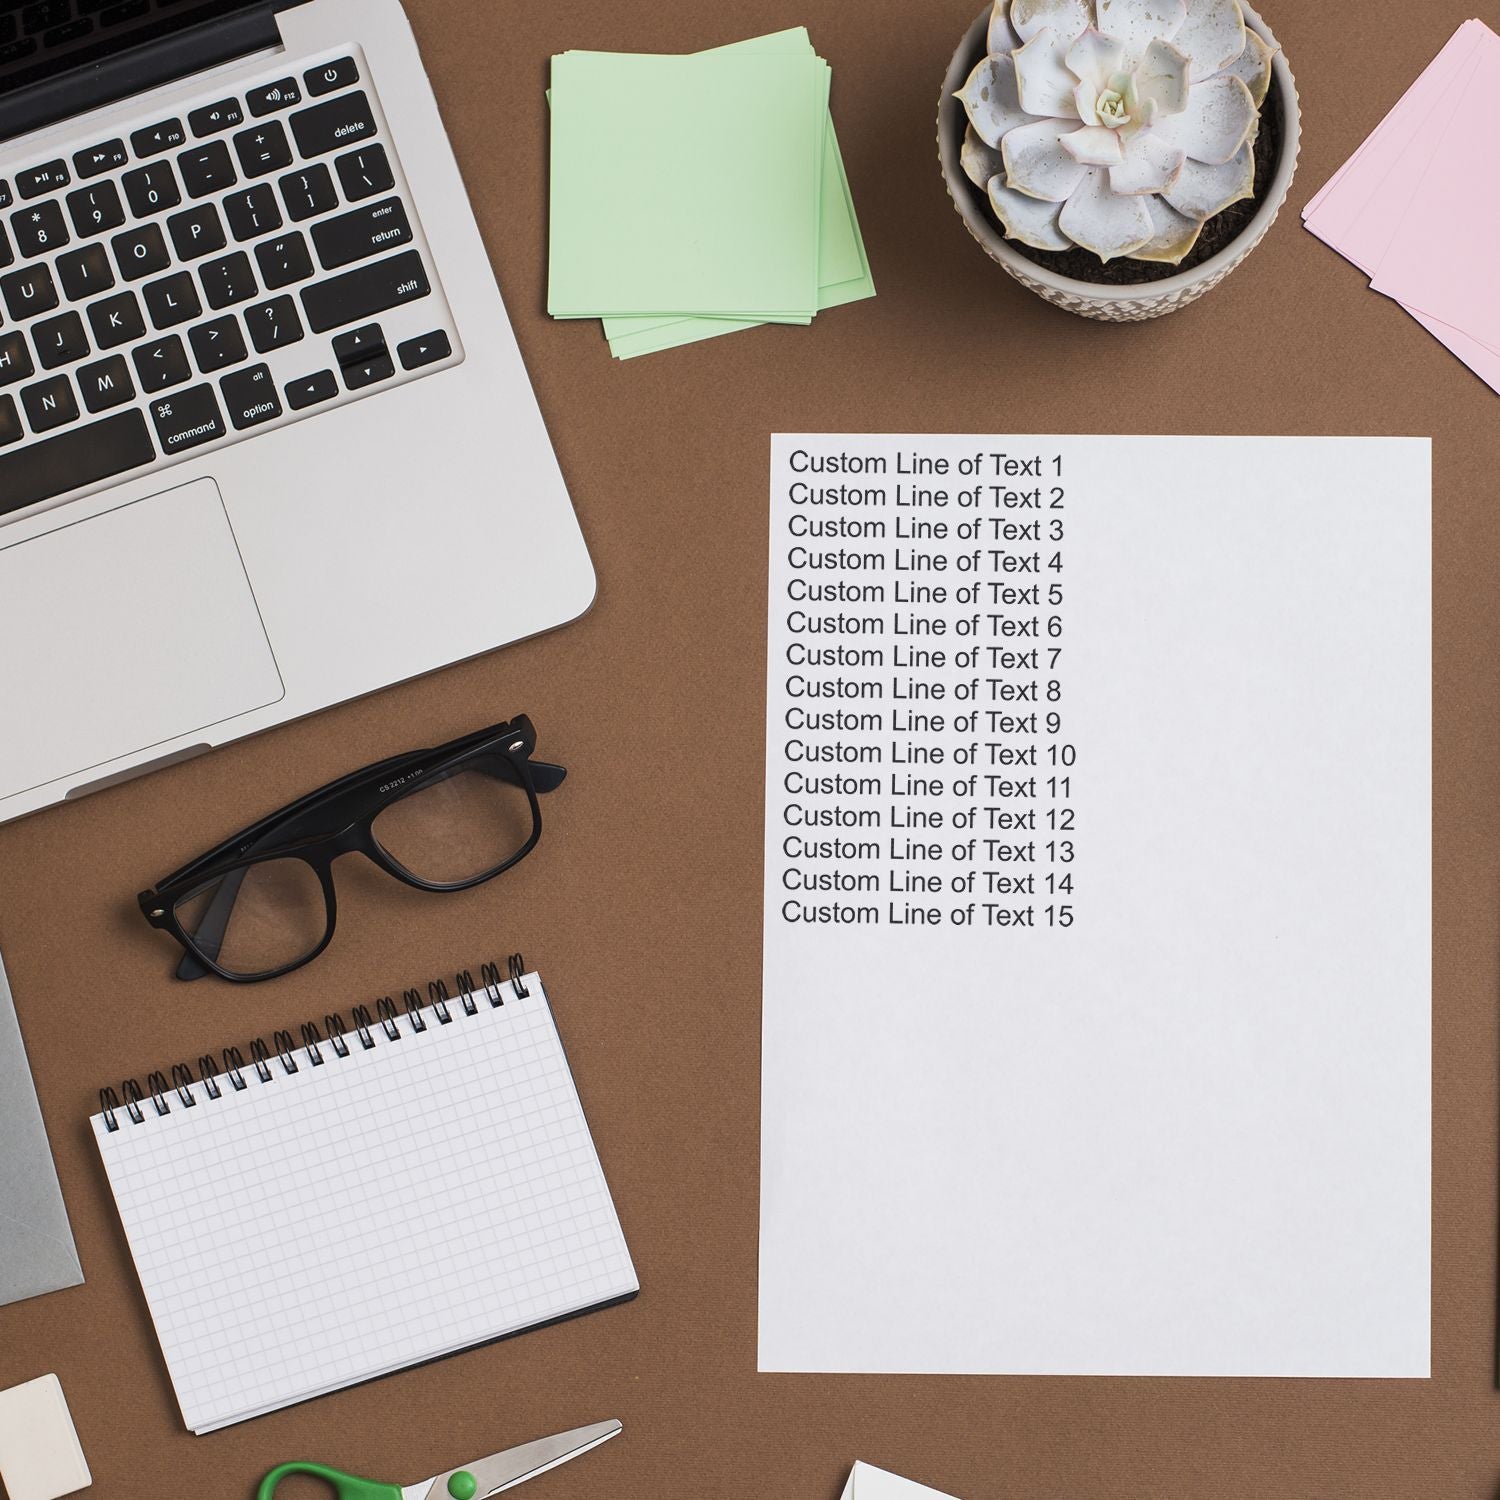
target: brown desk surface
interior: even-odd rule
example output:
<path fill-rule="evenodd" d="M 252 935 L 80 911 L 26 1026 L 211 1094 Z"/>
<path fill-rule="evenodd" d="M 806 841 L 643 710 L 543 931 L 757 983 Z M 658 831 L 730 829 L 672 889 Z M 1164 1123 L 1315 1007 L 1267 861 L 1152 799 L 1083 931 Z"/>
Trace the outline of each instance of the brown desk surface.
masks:
<path fill-rule="evenodd" d="M 1405 315 L 1298 226 L 1296 213 L 1472 10 L 1456 4 L 1271 0 L 1263 9 L 1286 47 L 1303 95 L 1306 143 L 1292 202 L 1266 244 L 1204 303 L 1155 324 L 1109 329 L 1051 310 L 1001 274 L 969 239 L 945 198 L 932 140 L 937 83 L 977 0 L 542 2 L 409 0 L 414 23 L 602 580 L 596 609 L 569 629 L 0 830 L 0 935 L 87 1278 L 85 1286 L 0 1310 L 0 1387 L 54 1369 L 64 1382 L 100 1494 L 111 1500 L 240 1500 L 273 1462 L 300 1455 L 407 1482 L 478 1453 L 606 1415 L 625 1421 L 624 1439 L 536 1484 L 535 1496 L 700 1500 L 709 1496 L 834 1500 L 856 1455 L 973 1500 L 1494 1498 L 1500 1483 L 1500 1396 L 1495 1389 L 1497 972 L 1500 967 L 1500 505 L 1500 409 L 1494 396 Z M 1415 434 L 1435 437 L 1436 735 L 1434 1379 L 1419 1383 L 761 1376 L 756 1374 L 757 1140 L 767 436 L 775 430 L 1130 431 L 1138 420 L 1170 433 Z M 645 1287 L 638 1302 L 195 1440 L 183 1431 L 85 1123 L 100 1085 L 514 947 L 545 972 Z M 551 323 L 544 315 L 544 59 L 569 47 L 685 51 L 803 22 L 835 70 L 835 112 L 880 294 L 800 329 L 759 330 L 622 365 L 610 361 L 596 325 Z M 262 988 L 177 987 L 132 895 L 218 835 L 352 765 L 524 709 L 540 725 L 542 754 L 572 769 L 537 855 L 478 894 L 438 900 L 349 876 L 336 946 L 311 970 Z M 496 557 L 388 592 L 373 607 L 429 608 L 447 586 L 501 587 L 517 559 Z M 1169 394 L 1123 410 L 1104 363 L 1143 372 Z"/>

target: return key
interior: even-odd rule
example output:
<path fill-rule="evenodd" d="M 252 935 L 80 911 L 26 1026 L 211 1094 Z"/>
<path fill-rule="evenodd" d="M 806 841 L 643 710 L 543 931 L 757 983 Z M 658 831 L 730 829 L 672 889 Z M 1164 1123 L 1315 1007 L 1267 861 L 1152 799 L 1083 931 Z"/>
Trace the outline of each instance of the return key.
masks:
<path fill-rule="evenodd" d="M 315 226 L 312 235 L 322 268 L 329 270 L 358 261 L 411 241 L 413 234 L 401 199 L 393 197 L 371 205 L 366 205 Z"/>

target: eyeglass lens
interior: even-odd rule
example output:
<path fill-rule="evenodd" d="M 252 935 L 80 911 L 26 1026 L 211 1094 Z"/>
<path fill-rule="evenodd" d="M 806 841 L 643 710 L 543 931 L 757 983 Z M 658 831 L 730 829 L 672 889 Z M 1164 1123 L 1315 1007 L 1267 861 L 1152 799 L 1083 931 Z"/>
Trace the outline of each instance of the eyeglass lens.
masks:
<path fill-rule="evenodd" d="M 175 903 L 175 917 L 201 953 L 228 973 L 248 977 L 269 973 L 305 959 L 315 951 L 327 936 L 329 915 L 323 888 L 316 870 L 300 859 L 275 859 L 239 868 L 211 881 Z"/>
<path fill-rule="evenodd" d="M 509 766 L 499 760 L 481 759 L 439 776 L 382 810 L 372 824 L 372 834 L 384 853 L 415 878 L 433 884 L 451 885 L 479 879 L 503 867 L 523 849 L 533 834 L 534 820 L 531 803 L 525 789 L 500 773 Z"/>

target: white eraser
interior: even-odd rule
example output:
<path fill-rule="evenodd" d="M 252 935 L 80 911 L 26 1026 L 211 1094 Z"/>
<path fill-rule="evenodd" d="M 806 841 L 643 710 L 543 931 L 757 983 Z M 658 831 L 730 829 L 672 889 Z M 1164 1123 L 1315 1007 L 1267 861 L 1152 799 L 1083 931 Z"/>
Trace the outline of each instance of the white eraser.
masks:
<path fill-rule="evenodd" d="M 0 1392 L 0 1477 L 8 1500 L 55 1500 L 91 1486 L 92 1480 L 58 1377 L 50 1374 Z"/>

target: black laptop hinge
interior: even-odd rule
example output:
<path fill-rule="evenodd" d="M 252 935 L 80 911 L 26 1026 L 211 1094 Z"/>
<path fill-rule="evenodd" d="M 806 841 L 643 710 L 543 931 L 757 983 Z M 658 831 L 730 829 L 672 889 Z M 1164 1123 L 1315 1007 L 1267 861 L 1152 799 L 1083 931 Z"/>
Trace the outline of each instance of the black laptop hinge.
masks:
<path fill-rule="evenodd" d="M 275 14 L 303 0 L 266 0 L 262 3 L 210 19 L 0 97 L 0 143 L 257 51 L 279 45 L 280 35 Z"/>

